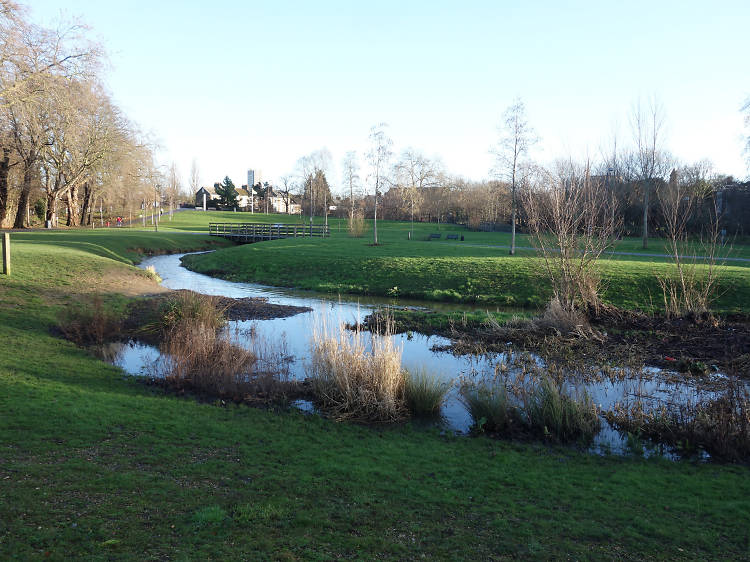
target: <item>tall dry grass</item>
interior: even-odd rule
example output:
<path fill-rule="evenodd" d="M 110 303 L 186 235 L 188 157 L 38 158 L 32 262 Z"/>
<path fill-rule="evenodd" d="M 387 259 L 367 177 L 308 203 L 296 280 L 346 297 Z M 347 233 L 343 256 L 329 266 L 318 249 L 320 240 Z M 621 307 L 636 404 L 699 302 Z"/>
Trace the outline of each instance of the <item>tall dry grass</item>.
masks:
<path fill-rule="evenodd" d="M 219 298 L 187 291 L 181 291 L 170 298 L 163 311 L 161 321 L 163 337 L 160 349 L 162 356 L 155 368 L 155 374 L 173 386 L 186 387 L 212 395 L 247 401 L 262 400 L 279 400 L 294 392 L 294 385 L 288 379 L 288 354 L 283 346 L 284 342 L 274 345 L 259 339 L 254 333 L 234 332 L 225 329 L 226 319 Z M 244 339 L 242 346 L 234 342 Z"/>
<path fill-rule="evenodd" d="M 697 396 L 690 402 L 683 404 L 660 404 L 650 405 L 639 399 L 631 403 L 619 403 L 603 415 L 616 428 L 690 451 L 700 447 L 713 456 L 725 460 L 747 462 L 750 458 L 750 390 L 742 379 L 731 377 L 724 388 L 713 397 L 703 398 Z"/>
<path fill-rule="evenodd" d="M 331 330 L 323 320 L 314 331 L 311 343 L 311 379 L 314 392 L 322 407 L 340 420 L 347 419 L 372 422 L 388 422 L 401 420 L 407 417 L 408 411 L 405 400 L 405 379 L 401 364 L 402 350 L 394 344 L 387 328 L 382 336 L 372 333 L 368 339 L 367 334 L 357 327 L 353 332 L 343 329 Z"/>

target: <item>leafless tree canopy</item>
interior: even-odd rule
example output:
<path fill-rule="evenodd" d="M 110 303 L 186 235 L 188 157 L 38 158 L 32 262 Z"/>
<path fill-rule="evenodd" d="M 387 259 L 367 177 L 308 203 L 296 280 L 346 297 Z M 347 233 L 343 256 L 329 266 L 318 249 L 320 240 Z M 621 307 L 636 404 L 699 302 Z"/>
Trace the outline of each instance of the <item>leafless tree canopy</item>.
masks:
<path fill-rule="evenodd" d="M 11 224 L 18 228 L 28 225 L 32 201 L 38 214 L 44 212 L 44 218 L 55 224 L 62 205 L 65 211 L 67 224 L 73 226 L 91 222 L 94 203 L 99 198 L 100 217 L 103 221 L 104 198 L 110 211 L 118 204 L 117 214 L 124 214 L 126 203 L 131 197 L 121 191 L 141 189 L 138 181 L 132 181 L 134 168 L 153 167 L 153 159 L 137 129 L 113 103 L 109 94 L 100 82 L 104 58 L 100 47 L 88 38 L 88 28 L 76 22 L 63 22 L 53 29 L 33 25 L 25 20 L 26 13 L 13 2 L 1 0 L 0 5 L 0 145 L 8 157 L 9 176 L 0 176 L 0 227 Z M 145 158 L 149 164 L 137 163 Z"/>
<path fill-rule="evenodd" d="M 525 169 L 522 165 L 524 158 L 527 154 L 530 146 L 537 142 L 536 134 L 527 121 L 525 107 L 521 100 L 517 99 L 511 106 L 507 108 L 503 116 L 503 123 L 500 129 L 500 140 L 494 151 L 497 161 L 496 167 L 494 171 L 496 175 L 510 184 L 511 194 L 511 243 L 510 254 L 514 255 L 516 243 L 517 188 L 519 184 L 519 172 Z"/>
<path fill-rule="evenodd" d="M 373 244 L 378 245 L 377 228 L 377 218 L 378 200 L 382 188 L 386 183 L 386 175 L 389 161 L 392 155 L 391 147 L 393 142 L 386 134 L 387 125 L 384 122 L 371 128 L 369 139 L 370 139 L 370 149 L 367 155 L 368 162 L 370 166 L 369 182 L 373 187 L 374 204 L 373 225 Z"/>
<path fill-rule="evenodd" d="M 531 173 L 529 185 L 523 192 L 523 202 L 533 243 L 538 250 L 546 273 L 551 283 L 554 296 L 564 310 L 571 312 L 599 306 L 599 277 L 595 268 L 596 262 L 612 244 L 619 230 L 620 219 L 614 198 L 601 182 L 592 178 L 589 164 L 580 165 L 567 161 L 558 163 L 552 171 L 536 166 Z"/>

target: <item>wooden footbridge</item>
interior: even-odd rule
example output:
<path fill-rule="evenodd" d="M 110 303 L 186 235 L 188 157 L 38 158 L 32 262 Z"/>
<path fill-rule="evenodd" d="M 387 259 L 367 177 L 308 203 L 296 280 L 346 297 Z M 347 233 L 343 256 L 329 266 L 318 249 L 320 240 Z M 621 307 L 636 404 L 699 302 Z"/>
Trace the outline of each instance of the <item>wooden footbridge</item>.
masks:
<path fill-rule="evenodd" d="M 293 237 L 327 237 L 331 235 L 328 225 L 314 225 L 267 223 L 209 223 L 209 235 L 223 237 L 239 243 L 247 243 Z"/>

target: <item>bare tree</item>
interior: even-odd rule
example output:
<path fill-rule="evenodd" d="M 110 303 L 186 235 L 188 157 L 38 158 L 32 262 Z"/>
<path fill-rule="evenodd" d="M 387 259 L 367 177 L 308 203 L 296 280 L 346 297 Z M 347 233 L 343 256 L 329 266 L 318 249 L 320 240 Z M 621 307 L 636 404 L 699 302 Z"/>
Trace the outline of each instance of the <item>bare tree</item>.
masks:
<path fill-rule="evenodd" d="M 320 195 L 327 199 L 328 192 L 326 179 L 326 172 L 329 168 L 331 163 L 331 155 L 329 150 L 325 148 L 314 151 L 310 154 L 299 159 L 297 164 L 304 187 L 309 185 L 310 219 L 310 225 L 312 228 L 315 208 Z M 327 204 L 327 200 L 323 202 L 324 208 Z M 324 209 L 325 214 L 328 209 Z"/>
<path fill-rule="evenodd" d="M 377 228 L 377 207 L 380 190 L 385 181 L 385 174 L 392 152 L 390 148 L 392 145 L 392 141 L 386 134 L 385 130 L 387 126 L 384 122 L 372 127 L 369 135 L 370 147 L 367 156 L 370 167 L 370 174 L 369 178 L 374 188 L 374 203 L 373 240 L 374 245 L 378 245 Z"/>
<path fill-rule="evenodd" d="M 397 186 L 400 188 L 402 199 L 409 209 L 411 224 L 410 237 L 413 236 L 413 228 L 415 208 L 418 210 L 424 198 L 425 190 L 436 185 L 440 174 L 439 165 L 423 155 L 418 151 L 410 147 L 404 150 L 394 168 L 394 174 Z"/>
<path fill-rule="evenodd" d="M 190 175 L 189 182 L 191 191 L 193 196 L 199 191 L 201 186 L 200 177 L 200 173 L 196 158 L 193 158 L 191 164 Z M 253 186 L 249 186 L 250 190 Z"/>
<path fill-rule="evenodd" d="M 284 195 L 285 207 L 286 214 L 290 214 L 291 202 L 291 192 L 293 188 L 293 177 L 290 175 L 285 175 L 280 178 L 281 186 L 284 186 L 281 190 Z"/>
<path fill-rule="evenodd" d="M 343 186 L 349 189 L 350 209 L 349 217 L 350 229 L 354 221 L 354 201 L 355 189 L 358 189 L 360 179 L 358 174 L 359 170 L 359 165 L 356 152 L 354 151 L 349 151 L 346 154 L 342 162 L 343 170 Z"/>
<path fill-rule="evenodd" d="M 517 189 L 519 182 L 519 172 L 523 169 L 521 165 L 530 147 L 538 141 L 534 131 L 527 121 L 524 103 L 518 98 L 512 105 L 507 108 L 503 115 L 503 122 L 499 129 L 500 139 L 498 144 L 493 151 L 497 160 L 495 173 L 510 184 L 511 188 L 511 242 L 510 255 L 514 255 L 516 247 L 516 226 L 518 202 Z"/>
<path fill-rule="evenodd" d="M 605 250 L 611 246 L 619 230 L 620 220 L 614 197 L 599 182 L 592 179 L 588 163 L 582 166 L 569 162 L 560 162 L 552 172 L 538 168 L 534 168 L 534 180 L 523 194 L 524 205 L 533 242 L 541 256 L 544 269 L 551 283 L 554 297 L 564 312 L 573 314 L 577 311 L 599 306 L 599 278 L 593 266 Z"/>
<path fill-rule="evenodd" d="M 743 105 L 741 110 L 745 113 L 744 120 L 745 125 L 748 130 L 748 134 L 746 140 L 744 149 L 747 160 L 748 169 L 750 170 L 750 95 Z"/>
<path fill-rule="evenodd" d="M 675 266 L 675 275 L 668 274 L 657 276 L 663 292 L 665 312 L 668 316 L 678 316 L 688 313 L 704 313 L 709 311 L 711 303 L 715 295 L 718 273 L 717 263 L 719 259 L 720 241 L 720 217 L 716 198 L 709 180 L 710 166 L 704 162 L 695 165 L 671 171 L 669 182 L 657 194 L 660 209 L 667 237 L 670 256 Z M 709 200 L 709 215 L 699 237 L 691 240 L 687 227 L 699 202 Z"/>
<path fill-rule="evenodd" d="M 174 206 L 180 195 L 182 182 L 175 162 L 172 162 L 168 170 L 166 177 L 166 184 L 164 187 L 163 193 L 169 205 L 169 214 L 170 222 L 172 219 Z"/>
<path fill-rule="evenodd" d="M 78 195 L 77 191 L 112 148 L 112 142 L 118 131 L 116 112 L 101 89 L 96 84 L 65 80 L 64 85 L 54 89 L 46 101 L 49 115 L 42 156 L 48 176 L 44 186 L 47 198 L 47 220 L 56 220 L 57 202 L 64 198 L 68 212 L 68 223 L 75 227 L 79 221 Z"/>
<path fill-rule="evenodd" d="M 663 149 L 664 124 L 665 118 L 663 106 L 653 97 L 649 102 L 647 109 L 643 107 L 640 100 L 633 107 L 630 118 L 635 150 L 631 162 L 633 167 L 632 174 L 641 186 L 643 193 L 642 248 L 647 250 L 648 244 L 648 224 L 650 205 L 650 196 L 655 187 L 658 180 L 663 179 L 669 168 L 669 159 Z"/>

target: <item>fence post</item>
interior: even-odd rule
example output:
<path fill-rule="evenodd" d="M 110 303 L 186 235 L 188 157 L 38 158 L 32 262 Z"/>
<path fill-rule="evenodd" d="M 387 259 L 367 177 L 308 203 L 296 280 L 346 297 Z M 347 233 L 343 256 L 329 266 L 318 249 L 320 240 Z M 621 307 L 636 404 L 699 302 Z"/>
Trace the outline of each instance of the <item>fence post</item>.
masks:
<path fill-rule="evenodd" d="M 11 274 L 10 249 L 10 235 L 8 232 L 4 232 L 2 238 L 2 251 L 3 273 L 8 276 L 12 275 Z"/>

